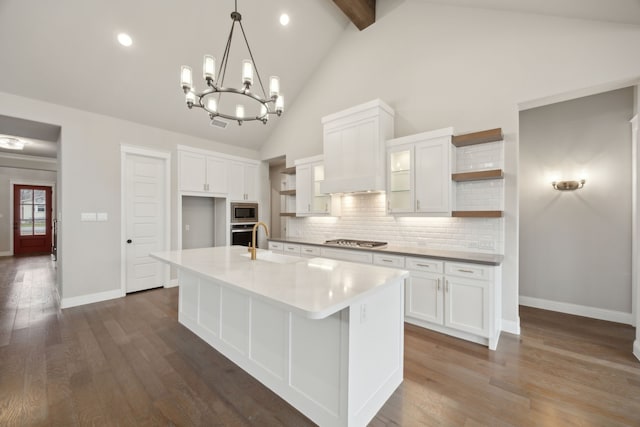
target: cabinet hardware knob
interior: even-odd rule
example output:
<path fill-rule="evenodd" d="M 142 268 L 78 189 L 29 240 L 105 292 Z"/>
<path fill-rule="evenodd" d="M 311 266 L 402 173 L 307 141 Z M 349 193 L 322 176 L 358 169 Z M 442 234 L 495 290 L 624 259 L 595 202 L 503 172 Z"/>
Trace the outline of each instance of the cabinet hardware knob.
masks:
<path fill-rule="evenodd" d="M 132 240 L 131 239 L 127 239 L 126 243 L 129 244 L 133 243 L 132 242 Z"/>
<path fill-rule="evenodd" d="M 420 200 L 418 200 L 416 201 L 417 209 L 418 210 L 420 210 Z"/>

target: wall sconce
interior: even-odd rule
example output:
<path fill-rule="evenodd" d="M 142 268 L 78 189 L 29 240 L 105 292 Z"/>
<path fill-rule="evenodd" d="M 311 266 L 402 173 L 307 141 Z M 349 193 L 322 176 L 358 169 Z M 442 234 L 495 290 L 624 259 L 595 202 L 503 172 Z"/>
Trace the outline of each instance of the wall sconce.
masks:
<path fill-rule="evenodd" d="M 573 191 L 579 189 L 583 187 L 586 181 L 585 179 L 582 179 L 578 181 L 573 180 L 563 181 L 552 181 L 552 185 L 555 190 L 564 191 Z"/>

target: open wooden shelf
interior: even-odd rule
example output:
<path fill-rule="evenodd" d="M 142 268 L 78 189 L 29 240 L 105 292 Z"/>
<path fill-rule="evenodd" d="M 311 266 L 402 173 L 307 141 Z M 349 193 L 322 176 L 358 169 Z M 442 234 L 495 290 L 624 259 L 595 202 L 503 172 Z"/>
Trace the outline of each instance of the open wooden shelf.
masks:
<path fill-rule="evenodd" d="M 292 189 L 288 190 L 282 190 L 280 191 L 280 195 L 296 195 L 296 189 Z"/>
<path fill-rule="evenodd" d="M 290 175 L 296 174 L 296 167 L 294 166 L 292 167 L 286 168 L 280 173 Z"/>
<path fill-rule="evenodd" d="M 470 172 L 456 173 L 452 174 L 451 179 L 456 182 L 473 181 L 485 180 L 494 179 L 504 179 L 503 169 L 495 169 L 493 170 L 489 170 Z"/>
<path fill-rule="evenodd" d="M 452 217 L 465 218 L 499 218 L 503 216 L 504 211 L 452 211 Z"/>
<path fill-rule="evenodd" d="M 280 215 L 282 217 L 295 217 L 296 215 L 296 213 L 294 212 L 281 212 Z"/>
<path fill-rule="evenodd" d="M 457 147 L 461 147 L 465 146 L 485 143 L 499 141 L 503 140 L 502 128 L 492 129 L 483 131 L 460 135 L 452 136 L 452 144 Z"/>

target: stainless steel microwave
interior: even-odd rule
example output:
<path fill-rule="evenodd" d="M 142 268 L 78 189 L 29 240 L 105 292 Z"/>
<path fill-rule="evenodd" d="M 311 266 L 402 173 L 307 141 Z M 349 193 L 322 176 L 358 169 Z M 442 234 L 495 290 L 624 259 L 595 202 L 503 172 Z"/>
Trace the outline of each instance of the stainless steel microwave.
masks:
<path fill-rule="evenodd" d="M 231 203 L 231 209 L 230 222 L 235 223 L 258 222 L 258 203 Z"/>

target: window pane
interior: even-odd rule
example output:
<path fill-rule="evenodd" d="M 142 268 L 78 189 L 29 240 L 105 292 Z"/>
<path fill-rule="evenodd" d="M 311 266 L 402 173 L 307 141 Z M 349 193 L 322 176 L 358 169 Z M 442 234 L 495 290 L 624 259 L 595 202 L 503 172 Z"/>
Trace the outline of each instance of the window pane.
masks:
<path fill-rule="evenodd" d="M 36 204 L 45 204 L 46 202 L 46 191 L 44 190 L 34 190 L 34 200 Z"/>
<path fill-rule="evenodd" d="M 42 220 L 38 220 L 34 221 L 34 235 L 45 235 L 46 233 L 46 222 L 43 218 Z"/>
<path fill-rule="evenodd" d="M 46 218 L 46 205 L 35 205 L 34 208 L 34 218 L 37 219 L 42 219 Z"/>
<path fill-rule="evenodd" d="M 19 208 L 21 208 L 21 220 L 30 220 L 34 217 L 32 217 L 33 209 L 33 205 L 28 204 L 30 205 L 23 205 Z"/>
<path fill-rule="evenodd" d="M 33 225 L 32 221 L 20 221 L 20 235 L 23 236 L 28 236 L 33 235 Z"/>
<path fill-rule="evenodd" d="M 20 192 L 20 196 L 21 204 L 29 203 L 33 203 L 33 191 L 29 189 L 21 189 Z"/>

